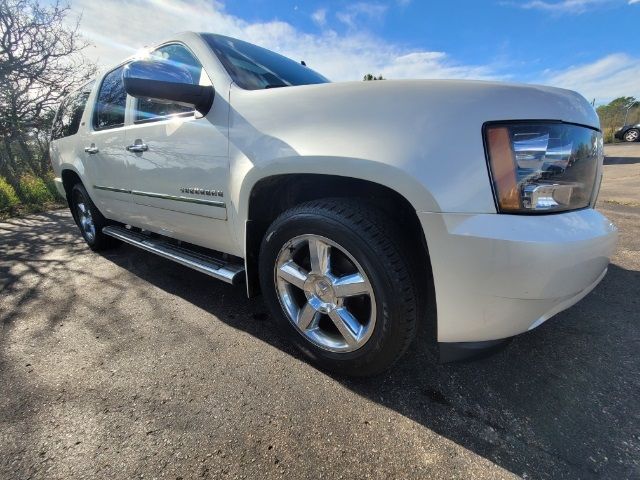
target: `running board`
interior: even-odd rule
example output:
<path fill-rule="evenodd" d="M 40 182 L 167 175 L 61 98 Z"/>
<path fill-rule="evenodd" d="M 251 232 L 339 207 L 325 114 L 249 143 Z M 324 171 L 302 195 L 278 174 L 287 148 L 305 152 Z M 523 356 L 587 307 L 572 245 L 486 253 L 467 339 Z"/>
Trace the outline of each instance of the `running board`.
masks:
<path fill-rule="evenodd" d="M 241 283 L 244 276 L 245 270 L 243 265 L 231 263 L 205 255 L 199 252 L 175 245 L 165 240 L 148 236 L 122 227 L 114 226 L 107 226 L 102 229 L 102 233 L 170 260 L 215 278 L 234 285 Z"/>

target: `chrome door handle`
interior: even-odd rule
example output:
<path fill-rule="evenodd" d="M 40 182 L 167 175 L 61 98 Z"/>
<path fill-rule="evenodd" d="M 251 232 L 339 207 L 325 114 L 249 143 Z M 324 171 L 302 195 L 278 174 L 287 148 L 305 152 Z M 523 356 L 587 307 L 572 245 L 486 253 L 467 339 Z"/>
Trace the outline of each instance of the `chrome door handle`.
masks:
<path fill-rule="evenodd" d="M 84 151 L 89 154 L 95 154 L 99 152 L 99 149 L 94 145 L 96 144 L 91 144 L 91 146 L 87 147 L 84 148 Z"/>
<path fill-rule="evenodd" d="M 126 150 L 130 152 L 144 152 L 148 150 L 148 146 L 146 144 L 142 143 L 136 143 L 126 147 Z"/>

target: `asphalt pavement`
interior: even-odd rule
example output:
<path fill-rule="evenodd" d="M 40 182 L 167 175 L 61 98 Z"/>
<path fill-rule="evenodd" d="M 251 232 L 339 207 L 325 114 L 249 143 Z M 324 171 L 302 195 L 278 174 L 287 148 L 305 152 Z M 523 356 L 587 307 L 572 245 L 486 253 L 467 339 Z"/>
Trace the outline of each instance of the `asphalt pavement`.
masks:
<path fill-rule="evenodd" d="M 437 365 L 437 351 L 424 333 L 397 367 L 380 377 L 356 380 L 327 374 L 312 367 L 275 333 L 262 299 L 247 300 L 243 291 L 129 246 L 98 255 L 85 247 L 69 214 L 63 210 L 0 222 L 0 479 L 137 478 L 345 478 L 640 478 L 640 205 L 639 190 L 608 195 L 608 178 L 617 176 L 616 165 L 628 168 L 622 177 L 640 176 L 640 144 L 631 146 L 629 160 L 607 162 L 599 209 L 620 227 L 620 243 L 605 280 L 581 302 L 536 329 L 513 340 L 506 349 L 487 359 L 463 364 Z"/>

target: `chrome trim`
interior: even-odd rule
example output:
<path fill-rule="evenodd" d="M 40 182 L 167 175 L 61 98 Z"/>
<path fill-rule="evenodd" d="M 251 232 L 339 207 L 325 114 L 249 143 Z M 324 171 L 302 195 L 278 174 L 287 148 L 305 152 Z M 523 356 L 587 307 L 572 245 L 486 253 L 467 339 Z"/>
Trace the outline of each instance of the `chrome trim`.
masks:
<path fill-rule="evenodd" d="M 78 223 L 82 231 L 84 232 L 88 242 L 94 242 L 96 233 L 96 229 L 95 224 L 93 220 L 90 208 L 85 203 L 84 195 L 81 195 L 78 201 L 76 210 Z"/>
<path fill-rule="evenodd" d="M 364 270 L 354 257 L 344 248 L 337 243 L 323 236 L 312 234 L 304 234 L 293 238 L 282 246 L 274 266 L 274 281 L 278 299 L 289 321 L 303 337 L 318 347 L 332 352 L 341 353 L 352 352 L 362 347 L 370 338 L 376 325 L 377 308 L 373 287 Z M 351 264 L 353 272 L 335 274 L 333 268 L 338 252 Z M 369 297 L 369 306 L 363 309 L 349 302 L 350 297 Z M 323 316 L 328 317 L 329 321 L 323 324 Z M 310 270 L 302 266 L 304 264 L 311 266 Z M 309 260 L 300 265 L 299 260 Z M 299 290 L 305 295 L 295 295 Z"/>
<path fill-rule="evenodd" d="M 225 202 L 210 200 L 196 199 L 187 197 L 170 195 L 151 192 L 145 192 L 136 190 L 132 190 L 131 193 L 134 195 L 169 200 L 198 204 L 213 206 L 222 208 L 226 208 Z"/>
<path fill-rule="evenodd" d="M 135 143 L 126 147 L 125 147 L 127 151 L 136 153 L 140 153 L 148 151 L 148 147 L 146 144 L 142 143 Z"/>
<path fill-rule="evenodd" d="M 198 204 L 218 207 L 221 208 L 226 208 L 226 203 L 221 201 L 211 200 L 197 199 L 186 197 L 150 192 L 123 189 L 98 185 L 93 185 L 93 188 L 108 191 L 119 193 L 125 193 L 153 198 L 177 201 L 188 203 Z"/>
<path fill-rule="evenodd" d="M 102 228 L 102 233 L 110 236 L 157 255 L 198 271 L 207 275 L 234 285 L 241 283 L 243 279 L 245 271 L 242 264 L 227 263 L 222 260 L 210 257 L 201 253 L 171 244 L 161 239 L 152 237 L 117 226 L 107 226 Z"/>
<path fill-rule="evenodd" d="M 93 188 L 96 189 L 114 192 L 119 193 L 125 193 L 129 194 L 132 192 L 129 190 L 112 187 L 97 185 L 93 185 Z"/>

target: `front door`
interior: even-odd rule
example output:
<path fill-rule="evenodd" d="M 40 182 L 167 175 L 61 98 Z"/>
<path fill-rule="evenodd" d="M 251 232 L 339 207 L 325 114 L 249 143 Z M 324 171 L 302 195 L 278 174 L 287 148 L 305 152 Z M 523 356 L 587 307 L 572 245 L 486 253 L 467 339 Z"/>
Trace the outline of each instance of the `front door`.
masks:
<path fill-rule="evenodd" d="M 85 129 L 81 140 L 83 147 L 83 162 L 86 177 L 90 183 L 87 187 L 101 212 L 111 219 L 122 221 L 128 221 L 130 197 L 130 184 L 128 175 L 125 127 L 125 115 L 127 96 L 123 86 L 121 65 L 105 75 L 94 98 L 93 110 L 89 120 L 91 124 L 89 129 Z"/>
<path fill-rule="evenodd" d="M 169 104 L 146 99 L 133 99 L 132 124 L 127 128 L 129 173 L 131 185 L 131 200 L 140 226 L 164 235 L 218 250 L 226 250 L 230 241 L 227 217 L 228 145 L 228 103 L 222 100 L 217 92 L 211 111 L 205 118 L 192 108 L 176 104 Z M 151 54 L 177 64 L 189 71 L 195 84 L 212 84 L 201 64 L 186 46 L 176 43 L 160 47 Z"/>

